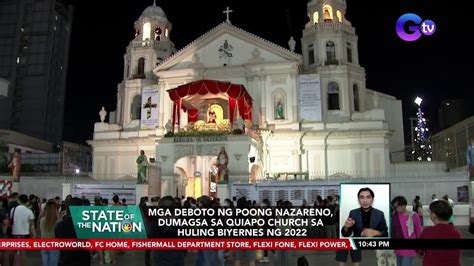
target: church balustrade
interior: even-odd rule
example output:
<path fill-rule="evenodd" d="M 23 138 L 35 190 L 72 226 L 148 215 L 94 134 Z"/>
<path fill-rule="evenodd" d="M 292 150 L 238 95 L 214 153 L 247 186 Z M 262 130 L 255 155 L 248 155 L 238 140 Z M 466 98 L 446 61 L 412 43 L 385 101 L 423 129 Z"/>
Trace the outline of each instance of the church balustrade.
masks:
<path fill-rule="evenodd" d="M 309 180 L 309 172 L 276 172 L 271 174 L 269 173 L 267 173 L 265 177 L 266 180 L 279 181 L 299 180 Z"/>
<path fill-rule="evenodd" d="M 338 31 L 343 30 L 350 33 L 355 34 L 355 29 L 342 23 L 338 22 L 325 22 L 321 23 L 318 23 L 314 25 L 318 30 L 323 31 Z"/>
<path fill-rule="evenodd" d="M 332 65 L 339 65 L 339 60 L 329 60 L 325 61 L 325 66 Z"/>
<path fill-rule="evenodd" d="M 170 44 L 169 42 L 156 41 L 152 40 L 146 40 L 144 41 L 133 41 L 131 45 L 132 45 L 132 48 L 146 48 L 153 47 L 153 48 L 167 51 L 169 50 L 171 45 Z"/>
<path fill-rule="evenodd" d="M 173 142 L 177 143 L 181 143 L 200 142 L 223 142 L 228 141 L 228 140 L 227 136 L 178 136 L 173 138 Z"/>

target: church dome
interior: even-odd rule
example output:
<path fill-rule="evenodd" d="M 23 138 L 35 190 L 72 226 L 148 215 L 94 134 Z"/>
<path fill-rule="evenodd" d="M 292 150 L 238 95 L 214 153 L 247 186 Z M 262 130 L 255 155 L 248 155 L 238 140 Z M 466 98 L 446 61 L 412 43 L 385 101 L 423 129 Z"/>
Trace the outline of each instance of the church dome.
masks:
<path fill-rule="evenodd" d="M 143 12 L 140 17 L 140 19 L 160 20 L 167 20 L 166 14 L 165 13 L 162 9 L 162 8 L 158 6 L 154 3 L 153 5 L 146 8 Z"/>

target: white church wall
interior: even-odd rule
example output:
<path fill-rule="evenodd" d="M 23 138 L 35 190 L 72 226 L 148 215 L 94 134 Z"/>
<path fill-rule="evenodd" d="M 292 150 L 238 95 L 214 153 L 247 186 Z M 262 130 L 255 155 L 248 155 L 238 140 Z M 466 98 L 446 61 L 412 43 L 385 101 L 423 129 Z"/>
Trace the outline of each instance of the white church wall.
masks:
<path fill-rule="evenodd" d="M 325 132 L 319 132 L 307 133 L 302 139 L 302 146 L 305 151 L 302 156 L 303 164 L 308 166 L 308 168 L 302 167 L 303 171 L 309 171 L 310 178 L 325 178 L 332 175 L 345 175 L 353 177 L 367 177 L 384 174 L 389 166 L 388 153 L 388 147 L 384 135 L 375 131 L 356 131 L 352 132 L 330 131 Z M 307 159 L 307 163 L 303 162 Z"/>
<path fill-rule="evenodd" d="M 349 111 L 349 95 L 347 89 L 347 80 L 346 76 L 342 73 L 336 73 L 322 72 L 320 76 L 321 76 L 321 100 L 323 120 L 327 122 L 344 122 L 348 121 Z M 339 87 L 339 110 L 328 110 L 328 86 L 330 82 L 336 82 Z"/>
<path fill-rule="evenodd" d="M 397 163 L 390 164 L 390 175 L 395 177 L 416 176 L 432 177 L 441 176 L 447 175 L 446 168 L 447 170 L 446 162 L 401 162 Z M 461 171 L 453 171 L 453 173 L 465 173 L 465 168 L 461 169 Z"/>
<path fill-rule="evenodd" d="M 392 162 L 401 162 L 405 161 L 405 157 L 404 150 L 405 149 L 404 134 L 403 119 L 402 104 L 401 100 L 398 100 L 394 97 L 383 93 L 377 92 L 378 98 L 378 107 L 384 110 L 387 123 L 390 130 L 393 130 L 389 145 L 390 149 L 390 156 Z M 366 106 L 367 110 L 374 109 L 374 91 L 367 89 L 366 92 Z"/>
<path fill-rule="evenodd" d="M 103 180 L 115 180 L 125 178 L 136 178 L 136 158 L 138 157 L 140 150 L 144 150 L 148 159 L 155 157 L 155 151 L 154 138 L 148 137 L 140 140 L 132 138 L 119 140 L 112 142 L 102 142 L 98 139 L 94 145 L 93 168 L 93 175 L 94 179 Z"/>
<path fill-rule="evenodd" d="M 298 114 L 294 111 L 297 111 L 295 78 L 291 78 L 288 74 L 285 75 L 280 75 L 270 76 L 265 80 L 265 84 L 266 88 L 263 92 L 265 92 L 264 104 L 266 121 L 272 124 L 285 124 L 295 122 Z M 280 99 L 283 101 L 284 109 L 284 119 L 276 119 L 275 109 L 278 99 Z"/>
<path fill-rule="evenodd" d="M 155 65 L 156 58 L 154 58 L 156 54 L 154 52 L 150 52 L 150 50 L 136 50 L 131 56 L 131 66 L 130 71 L 132 76 L 136 74 L 137 74 L 138 68 L 138 62 L 140 58 L 144 58 L 145 60 L 144 72 L 147 78 L 151 78 L 152 76 L 151 70 L 154 68 L 154 63 Z"/>
<path fill-rule="evenodd" d="M 284 59 L 240 39 L 227 33 L 225 33 L 213 40 L 208 44 L 193 53 L 182 59 L 179 63 L 172 67 L 172 69 L 188 68 L 192 63 L 194 54 L 197 54 L 200 62 L 205 67 L 222 67 L 225 62 L 220 56 L 219 49 L 225 42 L 227 40 L 228 44 L 232 46 L 232 50 L 228 51 L 233 55 L 230 60 L 228 66 L 242 65 L 247 64 L 251 58 L 255 48 L 257 48 L 260 53 L 260 57 L 264 59 L 265 62 L 275 62 L 284 61 Z"/>

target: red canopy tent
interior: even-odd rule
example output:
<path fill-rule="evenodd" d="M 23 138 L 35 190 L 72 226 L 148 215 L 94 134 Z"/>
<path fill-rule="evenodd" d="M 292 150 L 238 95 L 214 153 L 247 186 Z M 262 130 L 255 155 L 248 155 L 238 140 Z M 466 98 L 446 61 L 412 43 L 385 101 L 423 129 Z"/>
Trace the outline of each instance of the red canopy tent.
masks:
<path fill-rule="evenodd" d="M 193 122 L 197 122 L 198 113 L 198 109 L 189 108 L 183 105 L 182 102 L 184 98 L 195 95 L 217 94 L 221 94 L 227 95 L 229 104 L 229 119 L 231 126 L 234 121 L 235 106 L 237 105 L 239 115 L 245 120 L 251 120 L 252 114 L 252 98 L 243 85 L 237 84 L 233 84 L 229 82 L 210 80 L 201 80 L 178 86 L 177 88 L 168 90 L 169 95 L 173 103 L 173 133 L 174 131 L 175 123 L 180 121 L 180 110 L 182 109 L 186 112 L 188 112 L 188 121 Z"/>

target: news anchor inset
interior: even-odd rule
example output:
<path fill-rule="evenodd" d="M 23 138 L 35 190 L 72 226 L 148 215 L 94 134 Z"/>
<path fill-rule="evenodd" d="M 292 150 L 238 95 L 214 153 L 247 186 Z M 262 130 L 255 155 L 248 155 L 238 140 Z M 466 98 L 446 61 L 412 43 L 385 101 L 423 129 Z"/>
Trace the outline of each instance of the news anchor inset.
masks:
<path fill-rule="evenodd" d="M 341 220 L 340 224 L 342 237 L 388 237 L 388 228 L 384 212 L 373 207 L 375 194 L 373 190 L 365 185 L 357 184 L 346 184 L 345 187 L 341 183 L 341 194 L 343 198 L 343 202 L 341 202 L 341 208 L 344 208 L 344 201 L 349 206 L 354 200 L 355 189 L 359 189 L 357 193 L 357 197 L 360 207 L 355 209 L 350 210 L 348 217 L 345 221 Z M 347 261 L 348 255 L 350 255 L 353 265 L 358 265 L 362 260 L 362 255 L 360 250 L 338 250 L 336 253 L 336 261 L 338 261 L 340 265 L 344 265 Z M 389 185 L 386 185 L 385 189 L 380 195 L 389 194 Z M 379 185 L 374 185 L 373 188 L 383 188 Z M 346 215 L 347 211 L 342 211 L 340 215 Z M 383 195 L 381 198 L 385 198 Z"/>
<path fill-rule="evenodd" d="M 341 230 L 342 236 L 347 237 L 388 237 L 388 229 L 385 217 L 383 212 L 373 207 L 373 203 L 375 195 L 371 188 L 366 187 L 360 189 L 357 195 L 360 208 L 354 209 L 350 211 L 349 216 L 346 220 Z"/>

